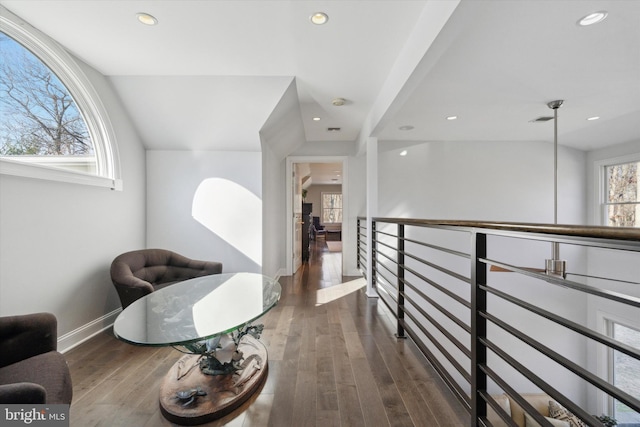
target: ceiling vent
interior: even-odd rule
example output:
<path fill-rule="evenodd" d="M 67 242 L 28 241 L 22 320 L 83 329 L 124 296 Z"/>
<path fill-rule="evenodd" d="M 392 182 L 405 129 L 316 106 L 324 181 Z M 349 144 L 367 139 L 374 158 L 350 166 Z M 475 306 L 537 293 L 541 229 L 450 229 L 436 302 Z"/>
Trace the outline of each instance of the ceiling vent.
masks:
<path fill-rule="evenodd" d="M 529 121 L 531 122 L 546 122 L 554 119 L 554 117 L 552 116 L 542 116 L 535 119 Z"/>
<path fill-rule="evenodd" d="M 329 132 L 337 132 L 341 131 L 341 128 L 339 127 L 328 127 L 327 130 Z"/>

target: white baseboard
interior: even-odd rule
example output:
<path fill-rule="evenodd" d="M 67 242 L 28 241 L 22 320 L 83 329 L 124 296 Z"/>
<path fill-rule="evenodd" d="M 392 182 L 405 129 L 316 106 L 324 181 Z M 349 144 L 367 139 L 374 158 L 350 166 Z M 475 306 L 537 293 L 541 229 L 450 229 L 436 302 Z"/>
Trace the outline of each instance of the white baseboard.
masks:
<path fill-rule="evenodd" d="M 274 276 L 274 280 L 278 281 L 281 276 L 288 276 L 287 272 L 285 268 L 280 268 L 277 272 L 275 278 Z"/>
<path fill-rule="evenodd" d="M 363 276 L 362 272 L 358 269 L 348 269 L 345 275 L 348 276 L 358 276 L 362 277 Z"/>
<path fill-rule="evenodd" d="M 59 337 L 57 343 L 59 352 L 64 353 L 86 341 L 99 333 L 112 326 L 117 316 L 123 309 L 119 308 L 97 319 Z"/>
<path fill-rule="evenodd" d="M 373 290 L 367 291 L 365 293 L 368 298 L 379 298 L 379 296 L 376 291 L 372 289 Z"/>

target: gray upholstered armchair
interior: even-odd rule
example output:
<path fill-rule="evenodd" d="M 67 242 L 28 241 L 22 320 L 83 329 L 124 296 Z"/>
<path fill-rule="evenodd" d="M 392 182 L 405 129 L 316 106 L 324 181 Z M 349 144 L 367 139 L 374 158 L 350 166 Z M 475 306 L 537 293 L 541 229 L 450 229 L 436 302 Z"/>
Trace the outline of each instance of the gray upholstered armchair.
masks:
<path fill-rule="evenodd" d="M 161 288 L 177 282 L 197 277 L 222 273 L 222 262 L 193 260 L 174 252 L 163 249 L 144 249 L 124 253 L 115 258 L 112 263 L 110 272 L 112 281 L 119 295 L 123 309 L 143 296 Z"/>
<path fill-rule="evenodd" d="M 57 345 L 57 321 L 54 315 L 49 313 L 37 313 L 33 314 L 0 317 L 0 404 L 70 404 L 72 399 L 72 384 L 69 369 L 63 355 L 56 351 Z"/>

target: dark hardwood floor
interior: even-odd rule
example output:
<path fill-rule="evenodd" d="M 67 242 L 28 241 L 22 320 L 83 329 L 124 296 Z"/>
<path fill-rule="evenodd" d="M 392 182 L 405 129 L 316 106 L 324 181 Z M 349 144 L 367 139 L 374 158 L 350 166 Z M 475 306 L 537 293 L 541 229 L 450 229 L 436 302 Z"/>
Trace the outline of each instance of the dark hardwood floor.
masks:
<path fill-rule="evenodd" d="M 283 291 L 280 303 L 262 318 L 265 327 L 262 339 L 269 351 L 269 370 L 267 382 L 251 400 L 231 414 L 206 426 L 370 426 L 469 426 L 468 416 L 410 340 L 397 340 L 394 336 L 395 326 L 384 304 L 365 296 L 363 279 L 341 276 L 341 253 L 328 251 L 325 241 L 312 242 L 311 260 L 293 276 L 280 278 Z M 173 349 L 131 346 L 115 339 L 111 331 L 106 331 L 66 353 L 74 386 L 74 396 L 71 408 L 71 425 L 80 427 L 99 426 L 172 426 L 161 414 L 158 402 L 161 379 L 182 354 Z"/>

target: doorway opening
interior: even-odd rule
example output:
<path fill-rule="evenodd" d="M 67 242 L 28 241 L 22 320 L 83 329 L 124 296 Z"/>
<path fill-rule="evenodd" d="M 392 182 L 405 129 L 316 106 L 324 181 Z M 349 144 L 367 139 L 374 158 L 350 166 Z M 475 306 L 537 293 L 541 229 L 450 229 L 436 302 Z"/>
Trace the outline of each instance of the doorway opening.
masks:
<path fill-rule="evenodd" d="M 311 259 L 312 251 L 332 253 L 332 265 L 339 259 L 339 271 L 342 275 L 344 267 L 342 252 L 347 236 L 347 212 L 346 160 L 342 157 L 305 157 L 288 158 L 287 209 L 288 222 L 287 269 L 292 276 L 303 265 Z M 334 254 L 341 254 L 337 258 Z"/>

